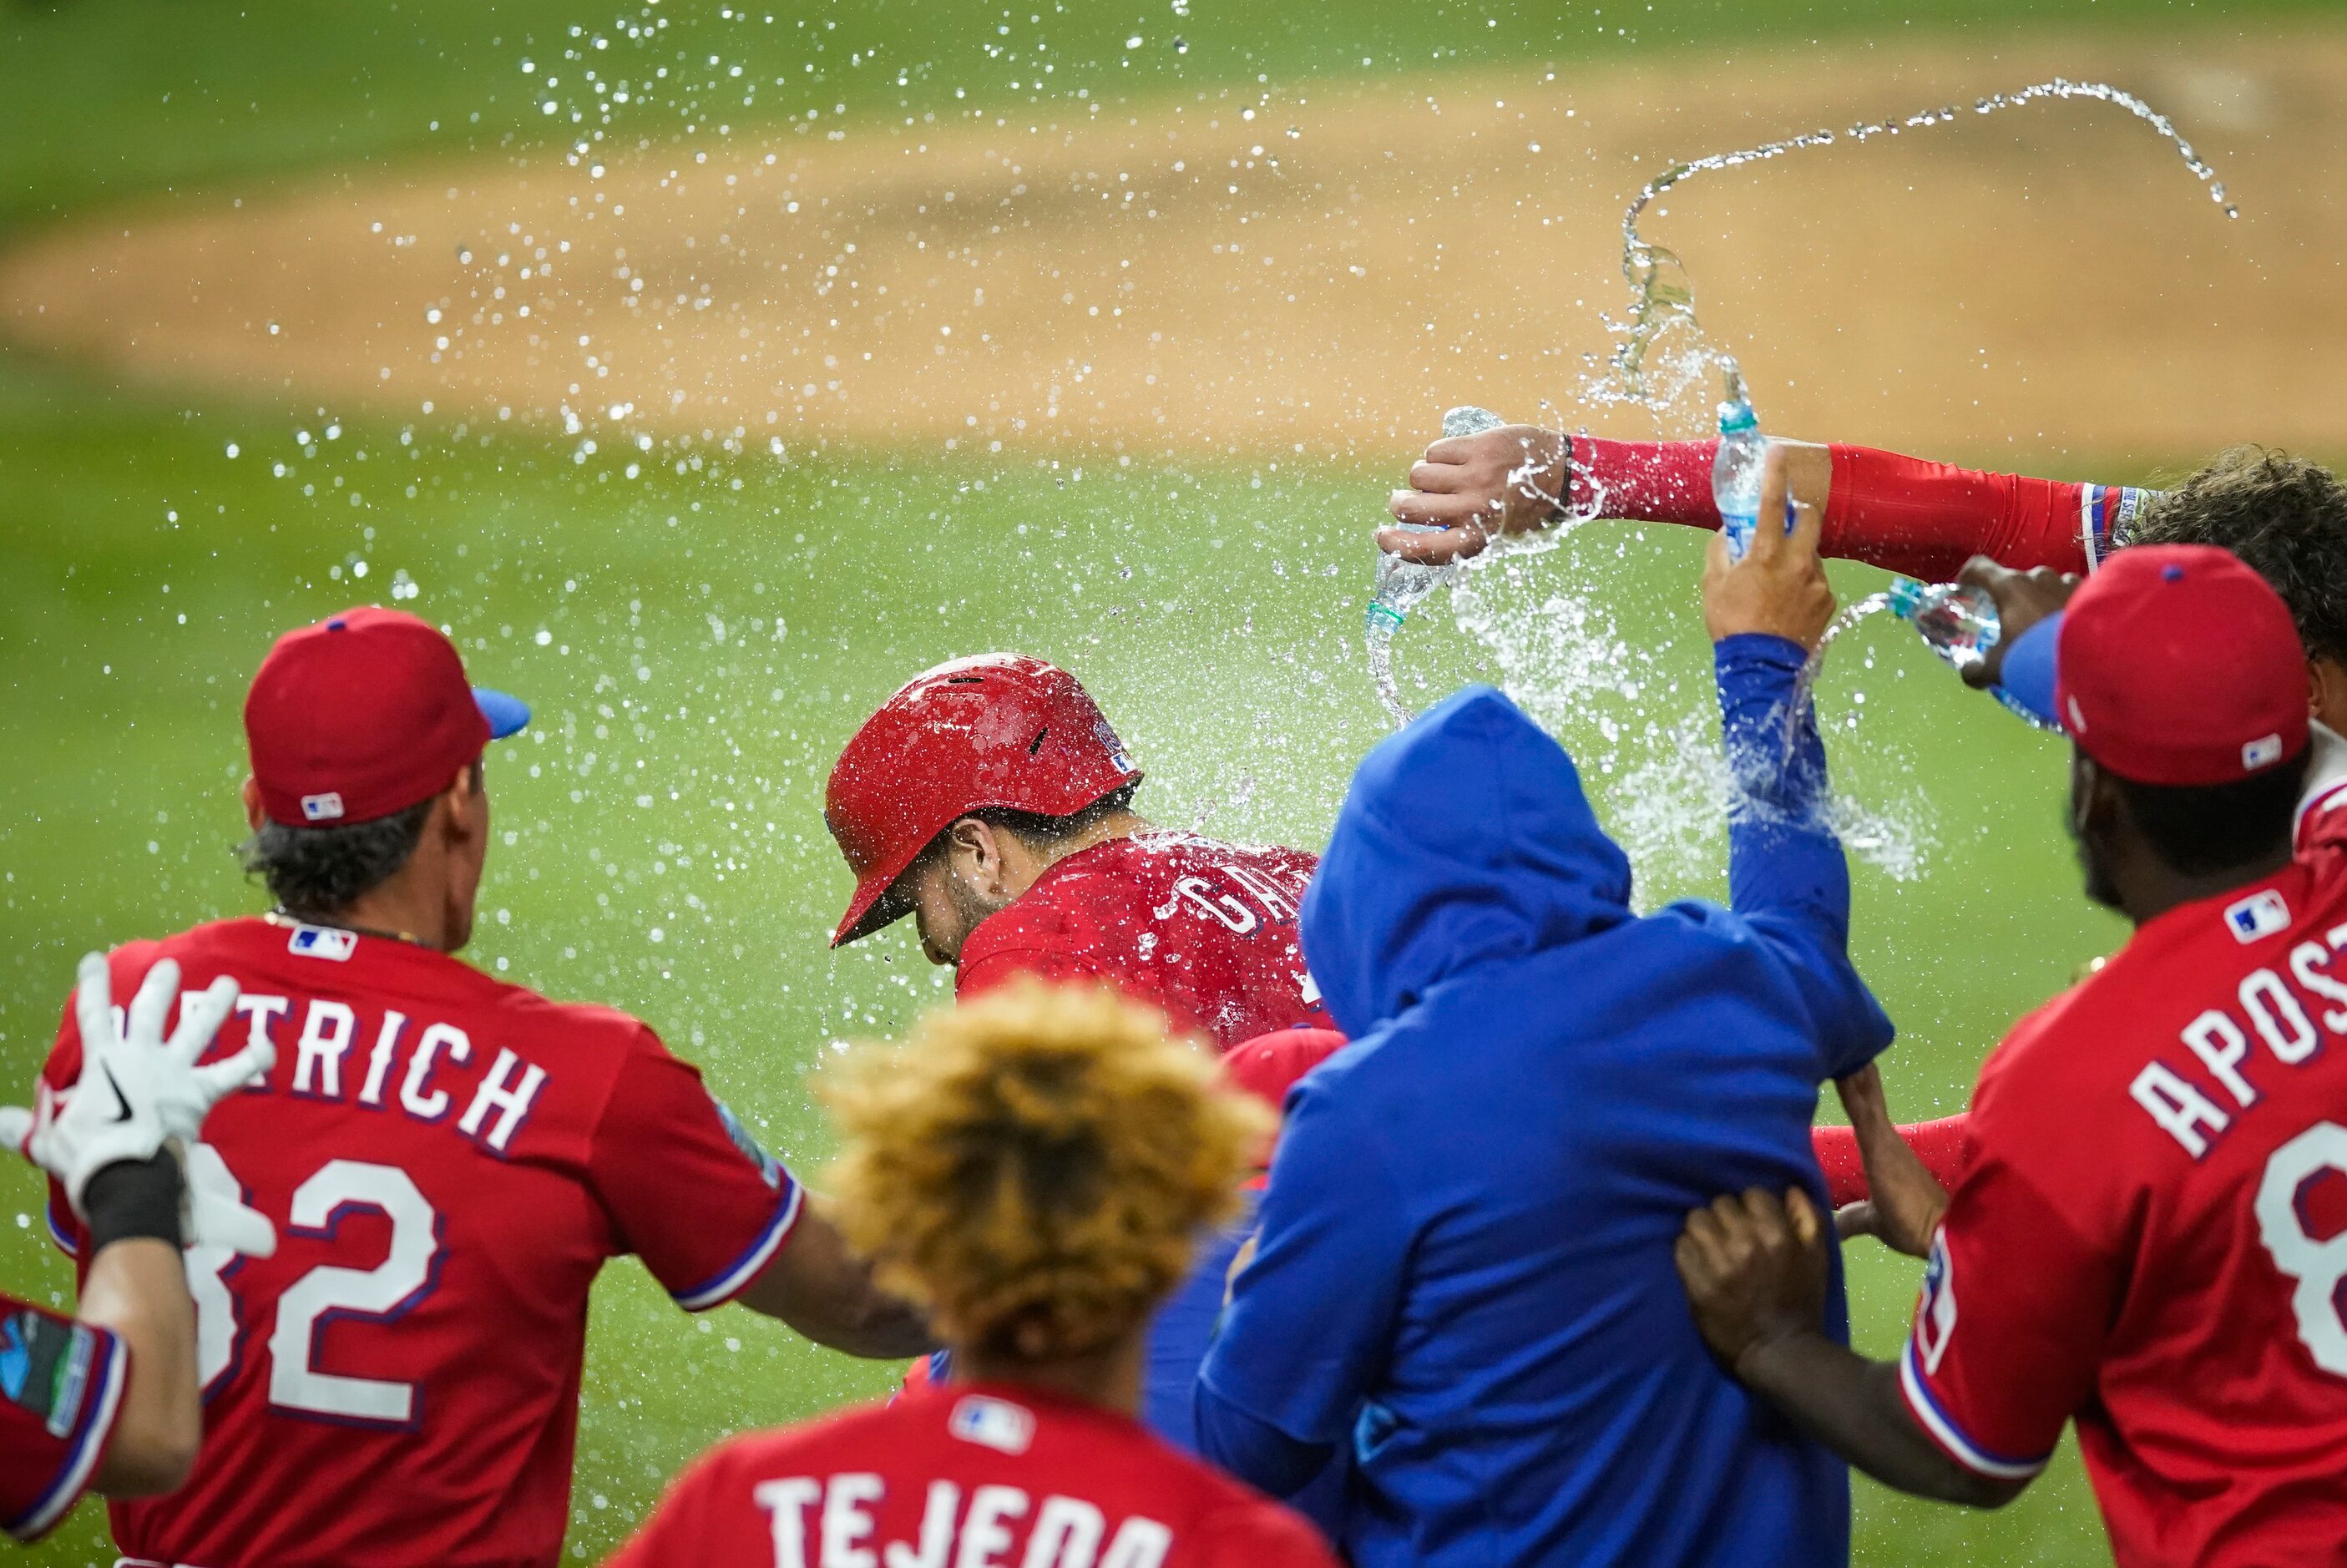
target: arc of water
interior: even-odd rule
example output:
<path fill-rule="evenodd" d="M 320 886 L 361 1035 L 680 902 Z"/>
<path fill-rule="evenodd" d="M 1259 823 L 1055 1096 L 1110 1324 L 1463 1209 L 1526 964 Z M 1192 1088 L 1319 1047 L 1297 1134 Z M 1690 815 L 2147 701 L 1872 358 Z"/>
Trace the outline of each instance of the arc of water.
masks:
<path fill-rule="evenodd" d="M 1841 132 L 1823 128 L 1744 149 L 1713 155 L 1674 165 L 1646 183 L 1626 208 L 1623 222 L 1624 277 L 1633 289 L 1632 313 L 1614 358 L 1614 371 L 1633 401 L 1645 401 L 1644 374 L 1646 353 L 1664 329 L 1675 320 L 1694 318 L 1693 292 L 1677 255 L 1641 236 L 1638 221 L 1655 199 L 1694 175 L 1776 159 L 1799 150 L 1954 122 L 1962 111 L 1944 106 L 1896 118 L 1857 124 Z M 2166 117 L 2132 94 L 2107 84 L 2056 78 L 1976 99 L 1972 111 L 1983 116 L 2036 100 L 2086 98 L 2123 107 L 2173 144 L 2184 162 L 2229 219 L 2239 216 L 2222 182 Z"/>

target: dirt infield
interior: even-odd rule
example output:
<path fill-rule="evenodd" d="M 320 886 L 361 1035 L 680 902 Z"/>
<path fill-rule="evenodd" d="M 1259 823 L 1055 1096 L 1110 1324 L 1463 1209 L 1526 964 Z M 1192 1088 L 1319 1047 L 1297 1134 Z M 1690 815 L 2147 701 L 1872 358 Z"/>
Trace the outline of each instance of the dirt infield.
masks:
<path fill-rule="evenodd" d="M 1686 256 L 1713 332 L 1743 354 L 1773 427 L 1927 448 L 2178 454 L 2248 437 L 2336 451 L 2343 436 L 2341 344 L 2347 343 L 2347 27 L 2260 36 L 2034 38 L 1990 52 L 1945 45 L 1679 57 L 1626 72 L 1429 76 L 1420 84 L 1318 84 L 1266 96 L 1208 94 L 1128 111 L 1066 105 L 1000 126 L 853 119 L 571 167 L 560 157 L 398 172 L 266 200 L 117 211 L 45 233 L 0 260 L 0 333 L 159 384 L 239 386 L 301 403 L 574 417 L 604 440 L 704 427 L 899 444 L 1347 454 L 1389 460 L 1450 403 L 1472 400 L 1522 415 L 1568 398 L 1607 341 L 1596 313 L 1622 306 L 1616 230 L 1624 199 L 1663 161 L 2065 76 L 2116 81 L 2168 111 L 2229 182 L 2243 217 L 2228 223 L 2158 137 L 2105 105 L 2036 107 L 1711 176 L 1676 191 L 1646 232 Z"/>

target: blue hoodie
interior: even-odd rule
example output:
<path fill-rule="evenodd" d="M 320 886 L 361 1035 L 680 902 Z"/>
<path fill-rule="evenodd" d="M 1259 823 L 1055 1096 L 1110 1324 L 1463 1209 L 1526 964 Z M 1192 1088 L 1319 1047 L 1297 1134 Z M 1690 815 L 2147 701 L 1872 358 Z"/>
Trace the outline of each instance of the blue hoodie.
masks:
<path fill-rule="evenodd" d="M 1849 1487 L 1843 1464 L 1757 1401 L 1712 1360 L 1696 1332 L 1671 1255 L 1688 1210 L 1747 1185 L 1826 1194 L 1808 1135 L 1819 1083 L 1870 1061 L 1892 1029 L 1846 958 L 1849 881 L 1838 842 L 1816 822 L 1824 757 L 1811 725 L 1786 765 L 1781 712 L 1801 651 L 1779 639 L 1748 635 L 1723 641 L 1716 654 L 1729 754 L 1742 786 L 1729 831 L 1731 910 L 1695 901 L 1635 916 L 1628 861 L 1596 823 L 1568 755 L 1496 691 L 1462 692 L 1379 746 L 1362 763 L 1302 912 L 1306 957 L 1331 1012 L 1354 1040 L 1292 1091 L 1263 1212 L 1261 1239 L 1200 1374 L 1196 1412 L 1204 1451 L 1255 1485 L 1285 1493 L 1341 1442 L 1357 1463 L 1342 1543 L 1356 1564 L 1840 1564 L 1848 1562 Z M 1826 1327 L 1846 1340 L 1846 1309 L 1837 1258 Z"/>

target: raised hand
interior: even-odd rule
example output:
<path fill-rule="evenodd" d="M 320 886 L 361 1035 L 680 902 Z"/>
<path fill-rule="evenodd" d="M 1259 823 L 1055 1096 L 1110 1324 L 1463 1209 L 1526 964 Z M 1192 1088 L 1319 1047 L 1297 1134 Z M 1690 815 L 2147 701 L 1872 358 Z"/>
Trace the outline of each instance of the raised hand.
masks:
<path fill-rule="evenodd" d="M 61 1093 L 41 1085 L 36 1108 L 0 1107 L 0 1138 L 59 1179 L 77 1214 L 91 1177 L 110 1164 L 150 1160 L 168 1145 L 178 1145 L 184 1162 L 210 1111 L 224 1097 L 266 1072 L 274 1061 L 273 1049 L 262 1040 L 209 1067 L 197 1063 L 234 1007 L 239 987 L 222 976 L 203 991 L 180 998 L 180 968 L 172 959 L 160 960 L 149 971 L 128 1008 L 118 1015 L 112 1002 L 109 967 L 104 956 L 91 953 L 80 962 L 74 1004 L 83 1049 L 82 1072 L 73 1090 Z M 262 1255 L 274 1249 L 274 1228 L 236 1199 L 224 1204 L 217 1194 L 190 1193 L 187 1240 Z M 180 1002 L 179 1026 L 167 1036 L 164 1027 L 175 999 Z"/>

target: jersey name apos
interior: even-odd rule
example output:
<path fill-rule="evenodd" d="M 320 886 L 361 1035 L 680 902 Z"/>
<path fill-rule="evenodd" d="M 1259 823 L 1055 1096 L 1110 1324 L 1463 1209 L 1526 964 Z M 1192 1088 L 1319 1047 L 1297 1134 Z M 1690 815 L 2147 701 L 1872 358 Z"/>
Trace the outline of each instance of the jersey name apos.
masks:
<path fill-rule="evenodd" d="M 825 1479 L 793 1477 L 761 1481 L 752 1495 L 771 1520 L 774 1568 L 1161 1568 L 1174 1540 L 1168 1526 L 1138 1514 L 1127 1516 L 1112 1527 L 1099 1506 L 1081 1499 L 1050 1493 L 1037 1501 L 1022 1487 L 982 1483 L 969 1490 L 944 1479 L 929 1481 L 917 1541 L 882 1541 L 875 1512 L 886 1499 L 888 1482 L 877 1473 L 848 1471 Z M 1012 1553 L 1015 1532 L 1020 1525 L 1030 1525 L 1023 1551 Z"/>
<path fill-rule="evenodd" d="M 501 1157 L 528 1120 L 547 1081 L 547 1071 L 506 1047 L 491 1053 L 456 1024 L 413 1018 L 396 1009 L 364 1013 L 342 1001 L 245 992 L 235 1004 L 253 1040 L 270 1040 L 276 1047 L 277 1063 L 267 1080 L 247 1092 L 284 1092 L 295 1098 L 399 1112 L 418 1122 L 438 1125 L 455 1117 L 455 1131 Z"/>
<path fill-rule="evenodd" d="M 2347 1040 L 2347 984 L 2332 973 L 2333 959 L 2347 941 L 2347 923 L 2332 928 L 2322 940 L 2306 939 L 2294 945 L 2280 966 L 2257 968 L 2239 979 L 2231 1004 L 2209 1007 L 2179 1031 L 2188 1067 L 2156 1059 L 2142 1068 L 2129 1086 L 2133 1100 L 2197 1161 L 2205 1156 L 2242 1115 L 2280 1085 L 2275 1068 L 2302 1068 L 2322 1054 L 2326 1033 Z"/>

